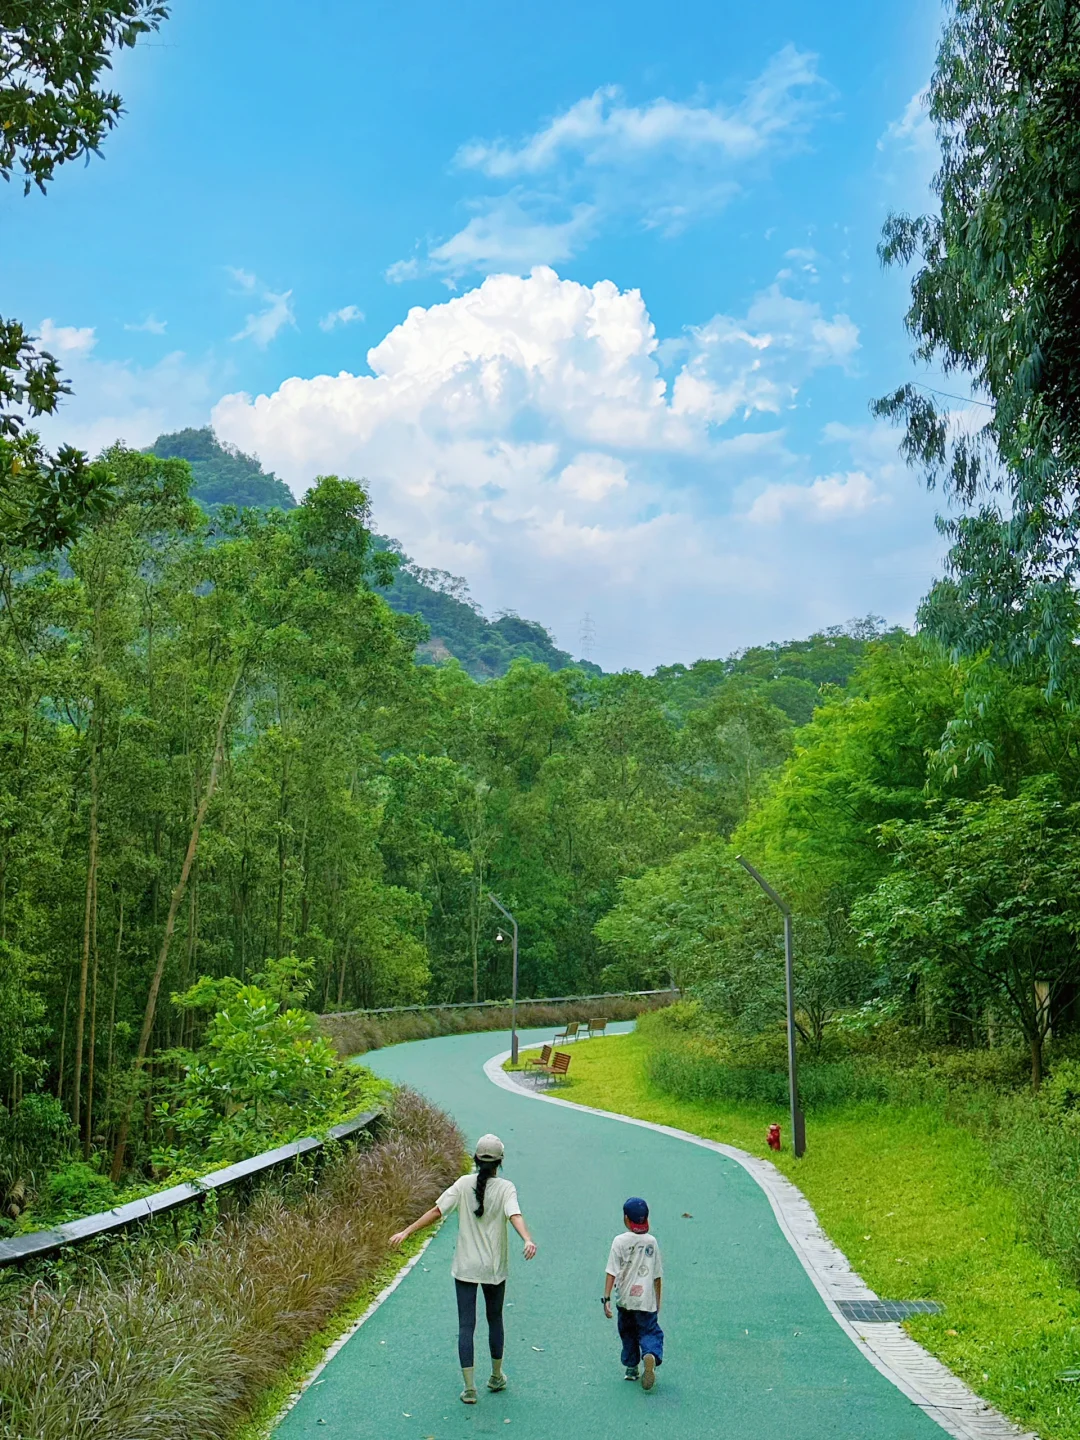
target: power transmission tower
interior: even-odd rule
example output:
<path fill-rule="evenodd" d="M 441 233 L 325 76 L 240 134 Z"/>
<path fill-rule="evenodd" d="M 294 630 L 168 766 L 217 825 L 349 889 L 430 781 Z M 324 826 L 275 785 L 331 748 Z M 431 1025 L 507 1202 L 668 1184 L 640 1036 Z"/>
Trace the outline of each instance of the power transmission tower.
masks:
<path fill-rule="evenodd" d="M 595 643 L 595 627 L 591 616 L 587 611 L 582 619 L 579 630 L 580 655 L 582 659 L 591 661 L 593 648 Z"/>

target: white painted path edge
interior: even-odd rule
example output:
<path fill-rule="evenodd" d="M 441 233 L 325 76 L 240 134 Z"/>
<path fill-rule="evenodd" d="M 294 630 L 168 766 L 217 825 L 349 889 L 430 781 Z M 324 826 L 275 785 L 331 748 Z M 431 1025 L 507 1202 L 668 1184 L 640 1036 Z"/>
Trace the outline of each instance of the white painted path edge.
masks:
<path fill-rule="evenodd" d="M 712 1141 L 679 1129 L 567 1101 L 514 1081 L 503 1068 L 511 1053 L 506 1050 L 485 1063 L 485 1074 L 492 1083 L 516 1095 L 570 1108 L 658 1132 L 719 1153 L 741 1165 L 766 1194 L 779 1227 L 835 1320 L 877 1370 L 956 1440 L 1039 1440 L 1033 1432 L 1024 1432 L 979 1397 L 938 1360 L 914 1340 L 898 1323 L 849 1322 L 839 1311 L 838 1301 L 865 1301 L 879 1298 L 852 1268 L 846 1257 L 825 1235 L 813 1209 L 801 1192 L 768 1161 L 724 1143 Z"/>

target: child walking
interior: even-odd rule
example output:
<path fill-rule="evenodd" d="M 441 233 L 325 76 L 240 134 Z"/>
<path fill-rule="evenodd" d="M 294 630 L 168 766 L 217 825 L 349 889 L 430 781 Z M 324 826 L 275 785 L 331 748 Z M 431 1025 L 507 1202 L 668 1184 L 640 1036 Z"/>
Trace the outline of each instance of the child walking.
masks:
<path fill-rule="evenodd" d="M 626 1380 L 637 1382 L 642 1361 L 641 1387 L 648 1392 L 654 1386 L 656 1368 L 662 1363 L 664 1337 L 658 1321 L 661 1298 L 663 1269 L 659 1245 L 649 1229 L 649 1211 L 647 1203 L 639 1197 L 630 1197 L 623 1206 L 625 1231 L 617 1235 L 612 1244 L 606 1268 L 605 1290 L 602 1299 L 605 1316 L 611 1320 L 611 1294 L 615 1288 L 619 1335 L 622 1342 L 622 1358 Z"/>
<path fill-rule="evenodd" d="M 458 1236 L 451 1272 L 455 1282 L 459 1324 L 458 1349 L 464 1384 L 460 1398 L 464 1404 L 476 1404 L 474 1341 L 478 1288 L 483 1291 L 493 1369 L 486 1387 L 493 1392 L 505 1390 L 508 1381 L 503 1369 L 504 1337 L 503 1309 L 509 1264 L 507 1222 L 515 1229 L 524 1243 L 524 1258 L 531 1261 L 537 1250 L 522 1216 L 515 1186 L 497 1173 L 504 1160 L 504 1143 L 492 1133 L 480 1137 L 474 1155 L 476 1172 L 462 1176 L 441 1195 L 434 1206 L 407 1228 L 390 1237 L 390 1244 L 397 1247 L 412 1234 L 456 1210 L 458 1214 Z"/>

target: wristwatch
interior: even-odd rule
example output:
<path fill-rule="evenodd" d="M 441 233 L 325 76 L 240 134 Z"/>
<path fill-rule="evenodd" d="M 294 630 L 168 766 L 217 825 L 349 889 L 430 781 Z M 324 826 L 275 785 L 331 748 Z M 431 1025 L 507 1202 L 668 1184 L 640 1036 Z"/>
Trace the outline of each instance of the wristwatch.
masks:
<path fill-rule="evenodd" d="M 607 1306 L 611 1303 L 611 1296 L 605 1296 L 601 1297 L 601 1301 L 602 1305 Z"/>

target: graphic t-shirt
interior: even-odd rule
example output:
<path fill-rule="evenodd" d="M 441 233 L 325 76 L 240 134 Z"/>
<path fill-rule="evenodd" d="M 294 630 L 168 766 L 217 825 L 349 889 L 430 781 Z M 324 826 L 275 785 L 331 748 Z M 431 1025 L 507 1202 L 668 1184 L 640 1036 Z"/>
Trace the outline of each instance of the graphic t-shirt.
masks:
<path fill-rule="evenodd" d="M 510 1216 L 521 1213 L 515 1185 L 495 1175 L 487 1182 L 483 1217 L 475 1216 L 477 1175 L 473 1173 L 461 1177 L 438 1198 L 437 1207 L 444 1217 L 457 1208 L 459 1216 L 458 1240 L 451 1271 L 454 1278 L 473 1283 L 498 1284 L 507 1278 L 509 1266 L 507 1223 Z"/>
<path fill-rule="evenodd" d="M 655 1312 L 657 1307 L 655 1280 L 664 1276 L 659 1245 L 653 1235 L 624 1231 L 616 1236 L 612 1244 L 606 1268 L 607 1273 L 615 1277 L 616 1300 L 619 1307 L 629 1310 Z"/>

